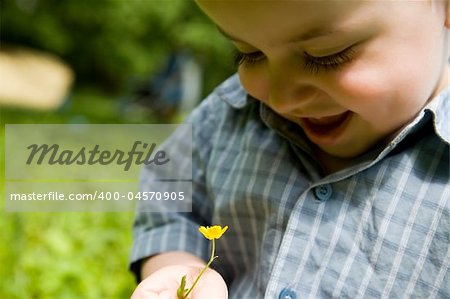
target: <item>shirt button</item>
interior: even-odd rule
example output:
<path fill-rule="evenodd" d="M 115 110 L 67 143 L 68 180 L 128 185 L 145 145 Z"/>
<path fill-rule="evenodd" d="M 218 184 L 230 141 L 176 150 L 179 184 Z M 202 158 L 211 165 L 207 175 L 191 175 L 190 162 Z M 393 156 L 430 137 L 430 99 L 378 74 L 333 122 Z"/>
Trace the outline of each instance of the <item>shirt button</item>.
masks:
<path fill-rule="evenodd" d="M 280 292 L 279 299 L 296 299 L 297 297 L 294 291 L 290 290 L 292 289 L 285 288 Z"/>
<path fill-rule="evenodd" d="M 319 201 L 325 201 L 329 199 L 331 197 L 332 193 L 332 188 L 330 184 L 325 184 L 314 188 L 314 193 L 316 197 Z"/>

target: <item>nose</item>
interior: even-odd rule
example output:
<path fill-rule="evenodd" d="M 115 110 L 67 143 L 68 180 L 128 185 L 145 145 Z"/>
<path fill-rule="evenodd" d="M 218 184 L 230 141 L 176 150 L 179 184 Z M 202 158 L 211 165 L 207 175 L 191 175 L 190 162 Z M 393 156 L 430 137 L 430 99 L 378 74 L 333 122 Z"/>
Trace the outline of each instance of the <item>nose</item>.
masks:
<path fill-rule="evenodd" d="M 291 113 L 295 110 L 295 114 L 303 114 L 306 107 L 311 106 L 311 102 L 315 101 L 318 97 L 320 93 L 319 89 L 312 81 L 310 76 L 306 74 L 297 66 L 279 66 L 273 65 L 269 70 L 269 84 L 268 105 L 274 110 L 282 114 L 287 114 Z"/>

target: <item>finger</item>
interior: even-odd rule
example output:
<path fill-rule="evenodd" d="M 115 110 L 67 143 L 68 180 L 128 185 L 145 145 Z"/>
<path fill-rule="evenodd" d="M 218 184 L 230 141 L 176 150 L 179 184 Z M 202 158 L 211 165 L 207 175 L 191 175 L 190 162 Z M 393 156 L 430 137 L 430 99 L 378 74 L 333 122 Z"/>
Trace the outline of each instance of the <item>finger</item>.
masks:
<path fill-rule="evenodd" d="M 139 288 L 135 290 L 131 297 L 131 299 L 159 299 L 159 297 L 158 293 L 155 292 L 150 290 L 144 290 L 141 288 Z"/>
<path fill-rule="evenodd" d="M 175 291 L 171 291 L 165 290 L 167 291 L 162 291 L 159 295 L 159 299 L 176 299 L 176 296 Z"/>

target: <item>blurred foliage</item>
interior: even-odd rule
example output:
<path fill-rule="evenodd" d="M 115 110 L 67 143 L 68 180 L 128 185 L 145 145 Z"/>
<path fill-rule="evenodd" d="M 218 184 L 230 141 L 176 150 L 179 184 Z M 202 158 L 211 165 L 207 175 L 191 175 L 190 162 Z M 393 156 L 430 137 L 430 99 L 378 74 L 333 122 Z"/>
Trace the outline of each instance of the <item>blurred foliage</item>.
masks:
<path fill-rule="evenodd" d="M 107 92 L 94 87 L 85 86 L 83 87 L 77 87 L 64 102 L 63 106 L 56 111 L 50 111 L 30 110 L 22 108 L 10 107 L 0 107 L 0 122 L 2 126 L 5 124 L 63 124 L 69 123 L 73 124 L 84 123 L 100 124 L 109 123 L 113 124 L 142 123 L 148 124 L 151 123 L 157 123 L 157 120 L 143 110 L 141 115 L 137 110 L 131 115 L 121 107 L 127 103 L 119 101 Z"/>
<path fill-rule="evenodd" d="M 91 298 L 129 298 L 134 288 L 134 281 L 132 275 L 126 272 L 129 248 L 131 241 L 130 230 L 133 213 L 9 213 L 0 217 L 1 234 L 0 255 L 1 266 L 0 271 L 0 298 L 62 298 L 66 299 Z"/>
<path fill-rule="evenodd" d="M 209 92 L 217 84 L 234 71 L 231 61 L 231 45 L 216 30 L 210 22 L 191 0 L 98 0 L 94 1 L 78 0 L 3 0 L 1 4 L 2 42 L 23 45 L 45 50 L 59 55 L 73 67 L 77 75 L 78 83 L 98 83 L 108 90 L 116 91 L 121 89 L 128 78 L 147 76 L 160 66 L 169 54 L 180 49 L 190 49 L 204 69 L 205 75 L 205 92 Z"/>
<path fill-rule="evenodd" d="M 0 298 L 10 299 L 25 298 L 52 299 L 56 298 L 67 299 L 129 298 L 135 287 L 134 279 L 128 269 L 128 258 L 131 246 L 131 230 L 134 212 L 110 213 L 84 213 L 78 212 L 66 213 L 10 213 L 3 211 L 0 218 Z M 128 121 L 111 103 L 110 98 L 100 91 L 85 88 L 75 90 L 71 98 L 57 113 L 10 108 L 1 108 L 0 113 L 1 126 L 0 135 L 0 200 L 4 202 L 4 124 L 27 123 L 124 123 Z"/>
<path fill-rule="evenodd" d="M 205 77 L 204 94 L 209 92 L 220 82 L 235 70 L 232 64 L 230 45 L 191 0 L 97 0 L 93 1 L 79 0 L 2 0 L 0 4 L 1 44 L 15 44 L 48 51 L 62 57 L 76 72 L 77 84 L 63 106 L 57 111 L 37 111 L 15 108 L 0 107 L 0 200 L 4 202 L 4 123 L 152 123 L 152 118 L 135 110 L 129 116 L 119 100 L 132 82 L 146 79 L 164 63 L 169 54 L 182 49 L 189 49 L 203 67 Z M 132 275 L 126 270 L 131 241 L 132 212 L 116 213 L 7 213 L 3 211 L 0 220 L 0 298 L 96 298 L 129 298 L 135 286 Z"/>

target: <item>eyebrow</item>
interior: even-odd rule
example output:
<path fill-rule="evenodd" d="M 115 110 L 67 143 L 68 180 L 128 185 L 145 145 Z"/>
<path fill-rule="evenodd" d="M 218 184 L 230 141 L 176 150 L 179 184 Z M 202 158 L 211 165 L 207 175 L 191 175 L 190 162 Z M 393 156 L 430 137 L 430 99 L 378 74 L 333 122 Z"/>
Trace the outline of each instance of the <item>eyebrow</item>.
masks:
<path fill-rule="evenodd" d="M 303 42 L 317 38 L 334 34 L 346 32 L 342 30 L 337 29 L 333 30 L 329 28 L 318 27 L 314 27 L 309 30 L 303 33 L 299 36 L 294 38 L 286 42 L 291 43 Z M 247 42 L 235 37 L 228 33 L 218 26 L 216 26 L 217 30 L 225 37 L 233 41 L 247 44 Z"/>

